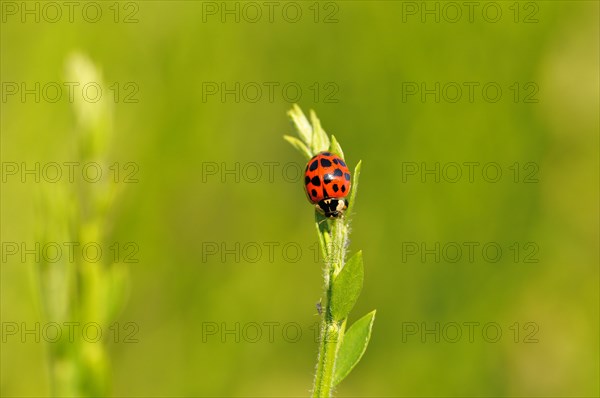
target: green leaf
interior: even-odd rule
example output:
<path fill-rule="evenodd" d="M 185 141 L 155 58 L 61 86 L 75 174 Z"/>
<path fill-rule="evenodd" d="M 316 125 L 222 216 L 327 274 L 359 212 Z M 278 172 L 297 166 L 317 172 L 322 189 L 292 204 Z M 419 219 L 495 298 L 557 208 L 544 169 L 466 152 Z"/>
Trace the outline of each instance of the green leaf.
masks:
<path fill-rule="evenodd" d="M 329 149 L 330 143 L 329 137 L 326 133 L 322 128 L 320 121 L 313 110 L 311 110 L 310 113 L 313 131 L 311 148 L 315 154 L 319 152 L 325 151 Z"/>
<path fill-rule="evenodd" d="M 369 313 L 354 323 L 345 334 L 338 352 L 333 382 L 334 386 L 340 383 L 351 371 L 358 363 L 366 350 L 370 339 L 376 311 L 376 309 Z"/>
<path fill-rule="evenodd" d="M 302 141 L 297 138 L 291 136 L 285 135 L 284 134 L 284 139 L 301 152 L 307 159 L 308 160 L 312 157 L 311 153 L 309 149 Z"/>
<path fill-rule="evenodd" d="M 293 108 L 287 113 L 292 120 L 298 132 L 299 136 L 306 145 L 309 149 L 312 145 L 313 128 L 311 126 L 308 120 L 298 105 L 294 104 Z"/>
<path fill-rule="evenodd" d="M 362 255 L 362 251 L 359 251 L 349 260 L 333 281 L 331 296 L 331 302 L 330 306 L 331 314 L 334 320 L 340 321 L 346 318 L 355 304 L 361 292 L 363 284 L 364 272 Z"/>
<path fill-rule="evenodd" d="M 327 224 L 322 221 L 326 218 L 315 210 L 315 224 L 317 231 L 317 235 L 319 239 L 319 242 L 321 253 L 324 259 L 327 259 L 328 254 L 327 249 L 327 241 L 330 237 L 327 228 Z"/>
<path fill-rule="evenodd" d="M 329 149 L 329 151 L 340 156 L 343 160 L 344 158 L 344 154 L 342 149 L 339 143 L 336 139 L 334 135 L 331 135 L 331 143 Z"/>
<path fill-rule="evenodd" d="M 359 161 L 354 170 L 350 195 L 349 194 L 348 201 L 348 208 L 346 211 L 347 214 L 350 215 L 355 203 L 356 194 L 358 186 L 359 176 L 360 176 L 361 168 L 362 161 Z"/>

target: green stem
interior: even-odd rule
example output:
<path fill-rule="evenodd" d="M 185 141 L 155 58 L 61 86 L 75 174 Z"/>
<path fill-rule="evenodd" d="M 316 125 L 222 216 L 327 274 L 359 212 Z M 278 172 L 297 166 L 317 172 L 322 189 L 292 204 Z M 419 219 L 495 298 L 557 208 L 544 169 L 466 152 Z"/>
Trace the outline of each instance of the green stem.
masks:
<path fill-rule="evenodd" d="M 360 161 L 356 166 L 349 197 L 349 204 L 344 216 L 333 220 L 327 219 L 315 211 L 315 219 L 321 252 L 325 258 L 324 284 L 325 288 L 323 312 L 321 310 L 319 350 L 316 373 L 312 392 L 312 396 L 316 398 L 327 398 L 331 397 L 334 384 L 337 357 L 345 332 L 347 314 L 351 308 L 344 312 L 337 311 L 334 305 L 335 314 L 333 313 L 331 303 L 340 303 L 344 297 L 332 297 L 334 282 L 344 267 L 345 262 L 344 257 L 350 229 L 348 216 L 354 203 L 360 166 Z M 298 105 L 294 106 L 288 113 L 292 120 L 298 132 L 299 138 L 284 136 L 286 140 L 302 153 L 307 159 L 311 159 L 318 153 L 324 151 L 335 153 L 343 158 L 342 148 L 334 136 L 329 137 L 323 129 L 314 111 L 310 113 L 310 123 Z M 354 295 L 358 294 L 357 288 L 362 287 L 362 256 L 360 268 L 361 275 L 360 286 L 353 286 Z M 343 289 L 339 294 L 336 285 L 335 294 L 344 295 Z M 355 295 L 351 300 L 356 300 Z"/>
<path fill-rule="evenodd" d="M 329 398 L 332 394 L 334 373 L 337 354 L 345 331 L 346 323 L 346 319 L 339 321 L 333 319 L 330 306 L 333 281 L 344 265 L 344 251 L 348 229 L 343 219 L 338 219 L 332 222 L 330 237 L 332 237 L 329 247 L 323 248 L 325 253 L 327 253 L 325 276 L 326 281 L 325 292 L 325 306 L 321 317 L 319 351 L 317 366 L 312 395 L 315 398 Z M 329 234 L 329 231 L 319 231 L 324 236 L 320 240 L 321 244 L 328 241 L 324 234 Z"/>
<path fill-rule="evenodd" d="M 336 357 L 343 336 L 345 325 L 345 321 L 340 324 L 336 322 L 325 322 L 321 330 L 321 339 L 319 351 L 319 357 L 313 392 L 313 397 L 317 398 L 330 397 L 332 392 Z"/>

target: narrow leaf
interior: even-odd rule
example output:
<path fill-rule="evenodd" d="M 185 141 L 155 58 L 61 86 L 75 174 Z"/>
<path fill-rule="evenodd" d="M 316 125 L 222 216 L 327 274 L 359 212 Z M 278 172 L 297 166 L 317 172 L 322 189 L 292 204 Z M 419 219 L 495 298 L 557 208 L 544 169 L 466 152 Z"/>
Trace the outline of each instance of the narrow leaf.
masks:
<path fill-rule="evenodd" d="M 345 334 L 341 343 L 337 356 L 333 384 L 334 386 L 340 383 L 351 371 L 358 363 L 366 350 L 370 339 L 376 311 L 376 309 L 369 313 L 354 323 Z"/>
<path fill-rule="evenodd" d="M 294 104 L 293 108 L 287 113 L 292 120 L 297 130 L 300 137 L 307 147 L 312 147 L 312 140 L 313 130 L 308 120 L 298 105 Z"/>
<path fill-rule="evenodd" d="M 315 223 L 317 231 L 317 235 L 319 239 L 319 243 L 322 255 L 324 259 L 328 258 L 327 242 L 326 242 L 329 238 L 329 234 L 326 228 L 327 223 L 323 222 L 324 218 L 321 214 L 315 211 Z"/>
<path fill-rule="evenodd" d="M 342 149 L 339 143 L 336 139 L 334 135 L 332 135 L 331 138 L 331 143 L 329 149 L 329 151 L 340 156 L 343 160 L 344 158 L 344 154 Z"/>
<path fill-rule="evenodd" d="M 285 135 L 284 134 L 284 139 L 301 152 L 307 159 L 307 160 L 311 158 L 312 157 L 311 153 L 309 149 L 302 141 L 297 138 L 291 136 Z"/>
<path fill-rule="evenodd" d="M 331 313 L 334 320 L 340 321 L 346 318 L 354 306 L 362 290 L 364 274 L 362 251 L 359 251 L 349 260 L 333 281 L 331 296 Z"/>
<path fill-rule="evenodd" d="M 361 168 L 362 161 L 359 161 L 354 170 L 354 172 L 352 182 L 351 191 L 348 199 L 349 205 L 348 203 L 348 208 L 345 212 L 350 215 L 355 203 L 356 194 L 358 186 L 359 176 L 360 176 Z"/>
<path fill-rule="evenodd" d="M 315 154 L 319 152 L 329 150 L 330 141 L 328 136 L 322 128 L 320 121 L 313 110 L 311 110 L 310 113 L 313 131 L 311 148 Z"/>

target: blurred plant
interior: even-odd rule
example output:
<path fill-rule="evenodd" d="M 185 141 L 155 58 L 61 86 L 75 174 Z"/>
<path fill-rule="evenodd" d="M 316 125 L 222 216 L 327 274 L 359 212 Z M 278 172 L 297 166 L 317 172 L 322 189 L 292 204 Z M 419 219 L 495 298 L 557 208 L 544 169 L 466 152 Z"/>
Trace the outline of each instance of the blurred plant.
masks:
<path fill-rule="evenodd" d="M 56 261 L 48 262 L 42 255 L 39 263 L 34 264 L 43 321 L 62 325 L 95 326 L 89 330 L 105 331 L 123 304 L 126 280 L 126 268 L 106 260 L 108 256 L 101 256 L 99 261 L 79 250 L 74 250 L 67 256 L 62 256 Z M 115 199 L 117 184 L 104 172 L 104 177 L 94 183 L 77 180 L 45 185 L 38 200 L 37 240 L 43 246 L 48 243 L 70 242 L 72 248 L 80 248 L 89 242 L 100 248 L 106 247 L 100 243 L 106 240 L 108 212 Z M 47 345 L 48 351 L 52 396 L 107 396 L 109 383 L 108 365 L 103 341 L 84 337 L 82 333 L 63 333 L 58 341 Z M 81 164 L 95 164 L 99 170 L 106 170 L 108 151 L 112 133 L 112 108 L 109 100 L 104 95 L 96 102 L 85 101 L 80 95 L 73 101 L 76 124 L 73 141 L 77 146 L 75 160 Z M 66 60 L 66 81 L 79 83 L 79 88 L 89 83 L 97 84 L 106 92 L 99 69 L 83 54 L 73 54 Z"/>
<path fill-rule="evenodd" d="M 357 321 L 346 331 L 347 317 L 354 306 L 362 289 L 364 272 L 362 251 L 357 252 L 347 262 L 345 257 L 349 240 L 351 212 L 354 206 L 361 167 L 360 160 L 354 170 L 348 208 L 343 216 L 332 220 L 315 211 L 315 223 L 322 253 L 325 259 L 324 278 L 324 304 L 321 317 L 318 361 L 312 394 L 315 397 L 330 397 L 334 387 L 342 381 L 359 362 L 366 349 L 369 342 L 376 311 L 374 310 Z M 298 132 L 300 139 L 290 136 L 283 136 L 286 140 L 302 153 L 308 160 L 318 153 L 324 151 L 332 152 L 344 158 L 342 148 L 333 135 L 329 138 L 323 129 L 314 111 L 310 112 L 311 123 L 298 106 L 294 105 L 293 109 L 288 112 Z"/>

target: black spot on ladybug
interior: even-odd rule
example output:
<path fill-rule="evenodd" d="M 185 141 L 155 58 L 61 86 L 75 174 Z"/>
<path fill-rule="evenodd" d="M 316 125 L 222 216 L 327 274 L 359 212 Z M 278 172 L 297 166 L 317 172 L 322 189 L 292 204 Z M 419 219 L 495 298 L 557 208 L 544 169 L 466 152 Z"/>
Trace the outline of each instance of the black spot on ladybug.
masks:
<path fill-rule="evenodd" d="M 311 180 L 309 176 L 305 176 L 305 185 L 308 185 Z"/>
<path fill-rule="evenodd" d="M 332 153 L 328 152 L 323 152 L 322 155 L 327 156 L 332 156 Z"/>
<path fill-rule="evenodd" d="M 344 173 L 344 176 L 347 181 L 350 181 L 351 177 L 349 173 Z"/>
<path fill-rule="evenodd" d="M 346 166 L 345 162 L 341 159 L 339 159 L 339 163 L 344 167 L 346 167 Z"/>
<path fill-rule="evenodd" d="M 323 176 L 323 180 L 325 184 L 327 184 L 331 183 L 332 180 L 333 182 L 334 176 L 332 174 L 328 173 Z"/>
<path fill-rule="evenodd" d="M 338 159 L 337 158 L 333 158 L 333 163 L 337 165 L 338 163 Z"/>
<path fill-rule="evenodd" d="M 333 185 L 332 187 L 334 192 L 337 192 L 339 189 L 337 184 L 333 184 Z"/>
<path fill-rule="evenodd" d="M 314 176 L 310 182 L 315 186 L 320 186 L 321 184 L 320 180 L 318 176 Z"/>
<path fill-rule="evenodd" d="M 346 186 L 344 185 L 342 185 L 341 190 L 343 192 L 347 191 L 346 190 Z"/>
<path fill-rule="evenodd" d="M 320 162 L 322 167 L 329 167 L 331 166 L 331 162 L 328 159 L 322 158 L 321 157 Z"/>
<path fill-rule="evenodd" d="M 324 198 L 329 198 L 329 195 L 326 190 L 324 186 L 323 186 L 322 190 L 322 194 Z"/>
<path fill-rule="evenodd" d="M 314 189 L 312 189 L 311 192 L 311 196 L 316 197 L 317 195 L 317 191 Z"/>
<path fill-rule="evenodd" d="M 334 176 L 338 176 L 339 177 L 343 175 L 343 171 L 342 173 L 341 169 L 337 168 L 334 171 Z"/>
<path fill-rule="evenodd" d="M 312 171 L 316 170 L 318 167 L 318 160 L 314 160 L 310 165 L 309 170 Z"/>

